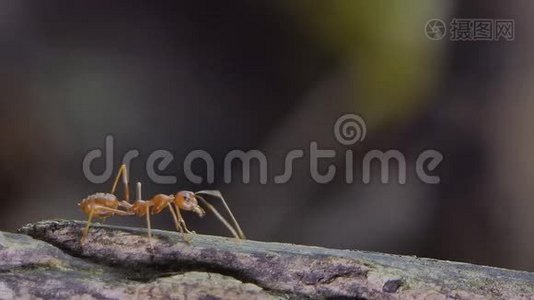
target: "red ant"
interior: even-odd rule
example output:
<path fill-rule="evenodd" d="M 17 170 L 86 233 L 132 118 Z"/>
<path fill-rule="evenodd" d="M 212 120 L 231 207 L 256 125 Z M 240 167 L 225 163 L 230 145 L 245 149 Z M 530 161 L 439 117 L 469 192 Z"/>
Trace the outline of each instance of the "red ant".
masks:
<path fill-rule="evenodd" d="M 129 193 L 128 176 L 126 167 L 123 163 L 119 169 L 117 175 L 110 193 L 96 193 L 91 195 L 84 199 L 78 204 L 84 213 L 89 216 L 86 226 L 83 231 L 81 241 L 84 241 L 88 233 L 89 228 L 94 217 L 99 217 L 104 219 L 111 216 L 118 215 L 124 216 L 128 215 L 145 216 L 147 223 L 149 242 L 152 246 L 150 215 L 158 214 L 167 207 L 171 213 L 177 230 L 183 234 L 186 241 L 190 242 L 191 238 L 186 238 L 184 234 L 194 234 L 194 231 L 189 231 L 184 220 L 181 215 L 180 210 L 195 212 L 199 217 L 203 217 L 206 213 L 204 209 L 199 205 L 199 201 L 219 219 L 229 230 L 236 239 L 246 239 L 244 234 L 220 192 L 215 190 L 211 191 L 207 190 L 195 192 L 187 191 L 180 191 L 173 195 L 158 194 L 154 196 L 149 200 L 142 200 L 141 191 L 141 183 L 137 182 L 137 200 L 133 203 L 129 203 Z M 223 217 L 213 205 L 206 200 L 203 196 L 211 196 L 221 200 L 222 204 L 228 213 L 233 224 L 233 226 Z M 121 176 L 124 187 L 125 200 L 119 200 L 115 194 L 116 187 Z"/>

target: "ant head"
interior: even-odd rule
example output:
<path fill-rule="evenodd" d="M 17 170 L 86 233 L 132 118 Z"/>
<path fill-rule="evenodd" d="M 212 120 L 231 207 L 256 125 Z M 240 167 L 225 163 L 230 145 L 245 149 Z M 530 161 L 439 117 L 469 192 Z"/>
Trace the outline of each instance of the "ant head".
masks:
<path fill-rule="evenodd" d="M 198 201 L 194 193 L 190 191 L 179 191 L 175 196 L 174 202 L 177 204 L 179 208 L 185 211 L 192 211 L 196 213 L 201 217 L 205 216 L 205 211 L 199 206 Z"/>

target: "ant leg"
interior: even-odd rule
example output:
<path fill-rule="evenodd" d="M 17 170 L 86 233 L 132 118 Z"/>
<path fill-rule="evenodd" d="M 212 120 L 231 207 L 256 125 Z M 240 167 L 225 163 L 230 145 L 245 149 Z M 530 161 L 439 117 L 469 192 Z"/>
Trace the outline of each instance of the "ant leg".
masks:
<path fill-rule="evenodd" d="M 150 213 L 150 209 L 149 205 L 146 205 L 146 217 L 148 233 L 148 236 L 150 248 L 154 248 L 153 247 L 151 236 L 151 230 Z"/>
<path fill-rule="evenodd" d="M 142 186 L 141 182 L 137 182 L 136 187 L 136 200 L 142 200 Z"/>
<path fill-rule="evenodd" d="M 93 218 L 94 212 L 95 210 L 93 206 L 90 212 L 87 223 L 82 233 L 82 237 L 81 238 L 80 243 L 83 244 L 87 236 L 91 222 Z"/>
<path fill-rule="evenodd" d="M 98 205 L 94 207 L 97 208 L 95 209 L 107 211 L 112 213 L 115 214 L 122 216 L 127 216 L 132 215 L 134 214 L 126 211 L 123 211 L 121 210 L 108 207 Z M 109 217 L 104 217 L 106 218 L 110 217 L 108 216 Z"/>
<path fill-rule="evenodd" d="M 81 243 L 83 243 L 87 236 L 89 229 L 90 225 L 91 225 L 94 214 L 97 210 L 102 210 L 110 212 L 114 214 L 115 214 L 123 216 L 131 215 L 134 213 L 131 213 L 124 211 L 116 209 L 98 205 L 94 205 L 96 206 L 93 206 L 89 214 L 88 220 L 82 234 Z M 105 220 L 107 217 L 102 218 Z"/>
<path fill-rule="evenodd" d="M 211 191 L 209 190 L 200 191 L 195 193 L 195 195 L 202 194 L 211 196 L 219 199 L 228 213 L 232 222 L 234 227 L 231 227 L 230 225 L 215 208 L 213 205 L 212 205 L 202 197 L 197 196 L 218 218 L 232 233 L 235 236 L 240 239 L 244 239 L 246 238 L 243 232 L 234 216 L 220 192 L 216 190 Z M 236 233 L 237 230 L 237 235 Z"/>
<path fill-rule="evenodd" d="M 179 222 L 181 223 L 184 228 L 186 233 L 192 233 L 194 234 L 196 232 L 188 230 L 187 226 L 186 225 L 185 221 L 181 215 L 180 210 L 177 204 L 175 203 L 174 205 L 175 207 Z"/>
<path fill-rule="evenodd" d="M 170 203 L 168 203 L 168 207 L 173 217 L 174 223 L 175 221 L 176 230 L 180 232 L 187 243 L 191 242 L 192 238 L 189 238 L 185 235 L 184 230 L 180 224 L 178 220 L 178 218 L 175 212 Z"/>
<path fill-rule="evenodd" d="M 122 164 L 118 172 L 111 190 L 111 194 L 114 194 L 118 183 L 119 177 L 120 179 L 122 174 L 122 181 L 124 188 L 124 193 L 126 201 L 127 202 L 129 202 L 129 191 L 128 178 L 128 174 L 127 169 L 125 164 Z"/>
<path fill-rule="evenodd" d="M 151 229 L 150 212 L 150 206 L 149 202 L 145 202 L 145 211 L 147 226 L 149 244 L 151 249 L 153 248 L 152 239 Z M 136 187 L 136 197 L 137 201 L 141 201 L 142 195 L 142 186 L 140 182 L 137 182 Z M 121 206 L 128 207 L 126 208 L 130 208 L 133 206 L 126 201 L 122 201 L 122 202 Z"/>
<path fill-rule="evenodd" d="M 101 223 L 101 224 L 105 224 L 105 223 L 109 217 L 113 216 L 113 214 L 115 214 L 123 216 L 131 215 L 134 214 L 126 211 L 123 211 L 118 209 L 114 209 L 109 207 L 103 206 L 98 205 L 97 208 L 101 210 L 106 210 L 113 213 L 112 215 L 104 216 L 105 217 L 100 217 Z M 119 204 L 120 207 L 126 207 L 123 205 Z M 130 203 L 125 202 L 128 204 Z"/>
<path fill-rule="evenodd" d="M 175 212 L 170 203 L 168 203 L 168 207 L 173 217 L 174 222 L 175 224 L 176 230 L 183 234 L 184 233 L 183 229 L 178 221 L 178 219 Z"/>
<path fill-rule="evenodd" d="M 121 207 L 127 209 L 127 210 L 132 208 L 133 206 L 132 204 L 123 200 L 120 202 L 119 203 L 119 207 Z"/>

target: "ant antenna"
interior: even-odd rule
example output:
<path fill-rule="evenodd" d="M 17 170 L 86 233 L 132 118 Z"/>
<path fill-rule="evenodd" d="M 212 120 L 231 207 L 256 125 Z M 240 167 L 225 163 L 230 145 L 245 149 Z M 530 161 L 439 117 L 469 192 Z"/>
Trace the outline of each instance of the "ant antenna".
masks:
<path fill-rule="evenodd" d="M 217 190 L 205 190 L 201 191 L 195 192 L 195 196 L 200 199 L 203 204 L 214 213 L 217 218 L 230 230 L 235 237 L 241 239 L 245 239 L 245 236 L 237 221 L 234 216 L 223 197 L 221 193 Z M 220 200 L 229 215 L 232 222 L 234 226 L 231 226 L 227 220 L 219 213 L 215 207 L 202 197 L 198 194 L 208 195 L 216 198 Z"/>

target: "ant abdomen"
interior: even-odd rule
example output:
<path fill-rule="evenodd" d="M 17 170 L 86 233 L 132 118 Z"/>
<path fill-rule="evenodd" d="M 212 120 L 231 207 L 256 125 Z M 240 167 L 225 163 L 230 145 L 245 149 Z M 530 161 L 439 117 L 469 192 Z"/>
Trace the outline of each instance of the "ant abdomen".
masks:
<path fill-rule="evenodd" d="M 80 206 L 81 210 L 85 212 L 85 213 L 89 213 L 92 209 L 99 207 L 105 207 L 109 208 L 118 209 L 119 203 L 115 195 L 108 193 L 96 193 L 91 195 L 90 195 L 81 201 L 78 205 Z M 98 215 L 109 215 L 109 212 L 103 212 Z"/>

